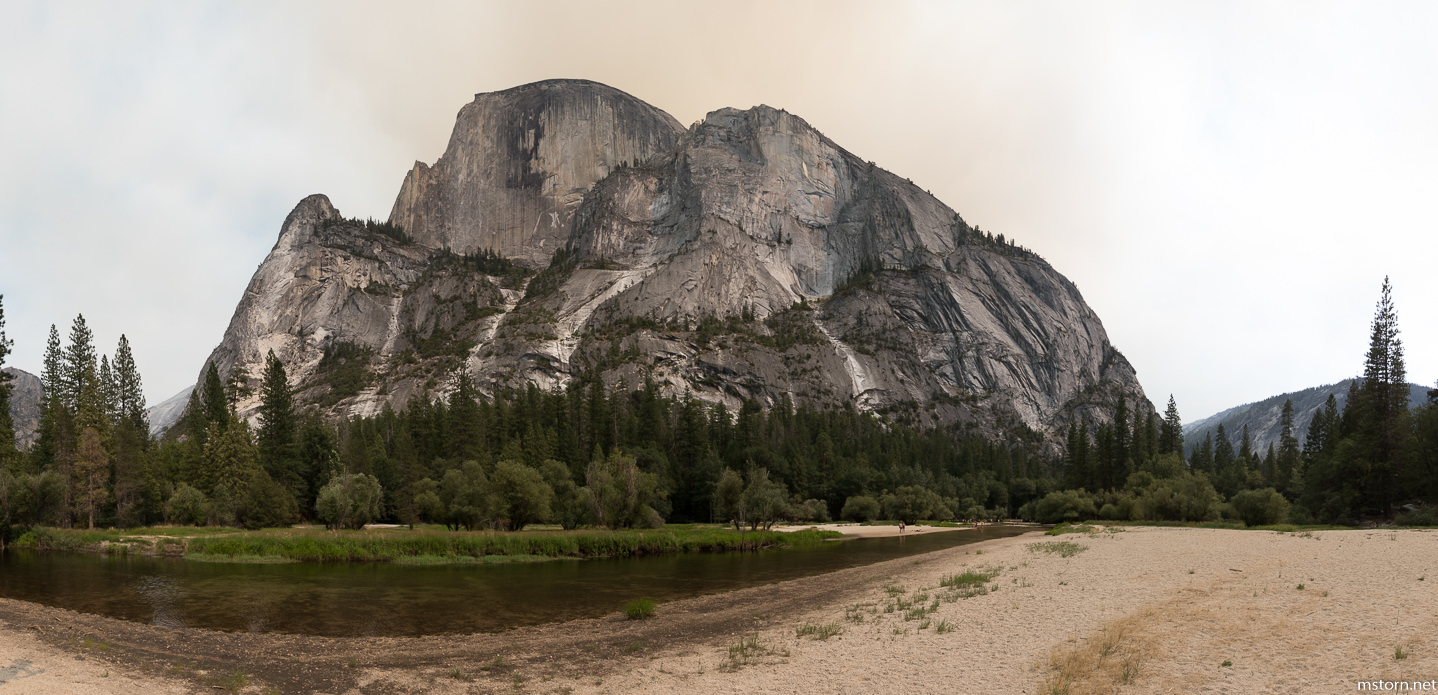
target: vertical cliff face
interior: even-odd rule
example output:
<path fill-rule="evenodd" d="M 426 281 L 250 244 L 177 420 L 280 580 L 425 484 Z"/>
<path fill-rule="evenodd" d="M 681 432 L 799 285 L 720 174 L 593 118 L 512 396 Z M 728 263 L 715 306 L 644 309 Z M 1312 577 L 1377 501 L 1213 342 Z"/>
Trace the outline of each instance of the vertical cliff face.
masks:
<path fill-rule="evenodd" d="M 436 389 L 463 360 L 476 335 L 492 328 L 519 295 L 505 286 L 515 280 L 488 276 L 459 256 L 381 233 L 355 220 L 346 220 L 324 195 L 312 195 L 299 203 L 283 224 L 279 240 L 254 275 L 221 342 L 208 358 L 224 376 L 240 371 L 248 374 L 252 395 L 237 404 L 241 415 L 252 415 L 259 402 L 258 386 L 270 350 L 283 362 L 300 402 L 317 405 L 327 413 L 344 416 L 377 414 L 385 404 L 401 409 L 412 395 Z"/>
<path fill-rule="evenodd" d="M 16 447 L 24 451 L 37 440 L 43 389 L 40 379 L 36 376 L 18 369 L 7 367 L 2 370 L 12 376 L 9 406 L 10 414 L 15 435 Z"/>
<path fill-rule="evenodd" d="M 671 116 L 628 95 L 601 84 L 579 80 L 553 80 L 480 95 L 461 110 L 446 151 L 433 167 L 418 162 L 405 178 L 389 218 L 421 243 L 462 253 L 486 248 L 534 267 L 542 267 L 568 239 L 572 214 L 592 185 L 623 164 L 644 161 L 671 149 L 684 129 Z"/>
<path fill-rule="evenodd" d="M 717 110 L 685 132 L 665 113 L 611 88 L 584 81 L 550 81 L 480 96 L 462 110 L 446 153 L 433 167 L 418 164 L 406 177 L 391 218 L 408 236 L 344 220 L 323 196 L 308 197 L 286 220 L 279 241 L 252 281 L 213 360 L 223 373 L 243 367 L 255 378 L 269 348 L 288 364 L 302 399 L 336 416 L 373 413 L 386 403 L 400 408 L 411 395 L 444 393 L 452 370 L 463 367 L 488 391 L 528 385 L 560 388 L 581 374 L 632 386 L 649 379 L 670 394 L 689 393 L 707 400 L 847 404 L 929 424 L 965 423 L 991 433 L 1022 426 L 1051 433 L 1081 413 L 1102 422 L 1118 397 L 1149 407 L 1131 366 L 1109 342 L 1101 323 L 1073 285 L 1036 254 L 972 229 L 955 211 L 913 184 L 846 151 L 794 114 L 768 107 Z M 484 248 L 503 258 L 475 259 L 454 255 Z"/>
<path fill-rule="evenodd" d="M 771 402 L 796 388 L 822 400 L 822 393 L 874 409 L 967 404 L 936 420 L 959 418 L 959 410 L 1000 410 L 1035 429 L 1052 429 L 1080 412 L 1100 421 L 1120 392 L 1132 402 L 1147 403 L 1131 367 L 1108 341 L 1100 321 L 1069 281 L 1036 255 L 974 231 L 955 211 L 909 182 L 847 152 L 793 114 L 762 106 L 743 111 L 722 108 L 691 129 L 668 160 L 610 176 L 593 189 L 576 217 L 574 246 L 578 254 L 629 271 L 631 284 L 597 307 L 587 331 L 601 335 L 605 324 L 753 315 L 760 333 L 773 332 L 761 323 L 801 302 L 824 302 L 812 319 L 822 343 L 808 361 L 824 365 L 831 377 L 817 384 L 791 384 L 778 370 L 746 368 L 751 360 L 719 352 L 682 359 L 677 375 L 722 371 L 720 393 L 746 383 L 740 395 Z"/>

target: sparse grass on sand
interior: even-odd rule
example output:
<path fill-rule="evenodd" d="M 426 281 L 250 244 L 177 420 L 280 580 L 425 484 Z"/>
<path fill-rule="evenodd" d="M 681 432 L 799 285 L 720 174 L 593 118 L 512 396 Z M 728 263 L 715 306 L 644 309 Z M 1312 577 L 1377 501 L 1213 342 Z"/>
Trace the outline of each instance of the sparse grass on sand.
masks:
<path fill-rule="evenodd" d="M 1107 623 L 1096 634 L 1054 650 L 1043 667 L 1044 674 L 1039 692 L 1045 695 L 1082 695 L 1117 692 L 1118 687 L 1132 684 L 1142 673 L 1145 661 L 1151 656 L 1152 647 L 1146 629 L 1153 616 L 1153 611 L 1142 611 Z"/>

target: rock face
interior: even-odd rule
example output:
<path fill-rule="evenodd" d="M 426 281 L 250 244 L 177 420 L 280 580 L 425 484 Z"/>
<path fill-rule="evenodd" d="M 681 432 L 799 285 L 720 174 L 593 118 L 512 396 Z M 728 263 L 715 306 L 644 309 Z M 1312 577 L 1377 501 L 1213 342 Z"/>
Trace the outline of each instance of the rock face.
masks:
<path fill-rule="evenodd" d="M 25 450 L 37 439 L 40 415 L 40 407 L 43 391 L 41 380 L 36 376 L 21 370 L 7 367 L 2 370 L 12 376 L 9 408 L 15 435 L 17 449 Z"/>
<path fill-rule="evenodd" d="M 150 426 L 150 435 L 159 435 L 177 423 L 183 415 L 188 403 L 188 399 L 195 385 L 185 386 L 181 391 L 157 404 L 149 406 L 146 410 L 146 416 Z"/>
<path fill-rule="evenodd" d="M 628 95 L 598 83 L 579 80 L 550 80 L 493 93 L 480 94 L 461 110 L 446 151 L 432 168 L 419 161 L 405 177 L 390 217 L 420 243 L 461 253 L 487 248 L 533 267 L 543 267 L 557 249 L 567 243 L 572 214 L 592 185 L 623 164 L 642 161 L 671 149 L 683 132 L 682 126 L 667 114 Z"/>
<path fill-rule="evenodd" d="M 338 416 L 402 407 L 412 395 L 447 391 L 451 371 L 463 364 L 486 391 L 532 384 L 553 389 L 583 374 L 634 387 L 648 378 L 672 394 L 689 393 L 706 400 L 848 404 L 924 424 L 964 424 L 992 434 L 1027 427 L 1050 435 L 1080 413 L 1102 422 L 1119 395 L 1150 409 L 1131 366 L 1109 343 L 1101 323 L 1071 283 L 1035 254 L 971 227 L 955 211 L 909 182 L 845 151 L 796 115 L 768 107 L 717 110 L 685 132 L 669 116 L 626 94 L 588 81 L 550 81 L 480 96 L 462 110 L 449 146 L 433 168 L 418 163 L 405 179 L 387 227 L 344 220 L 323 195 L 304 199 L 286 221 L 275 248 L 256 273 L 213 359 L 223 375 L 242 367 L 257 381 L 267 350 L 286 363 L 304 401 Z M 499 256 L 463 256 L 487 248 Z"/>

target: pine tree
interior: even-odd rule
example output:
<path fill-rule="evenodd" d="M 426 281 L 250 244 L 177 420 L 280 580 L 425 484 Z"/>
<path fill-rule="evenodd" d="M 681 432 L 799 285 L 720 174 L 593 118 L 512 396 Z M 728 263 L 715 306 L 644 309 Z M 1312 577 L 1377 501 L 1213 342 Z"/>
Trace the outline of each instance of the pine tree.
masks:
<path fill-rule="evenodd" d="M 101 410 L 112 423 L 118 420 L 118 403 L 117 384 L 114 372 L 107 355 L 101 355 L 98 369 L 96 373 L 97 379 L 99 406 Z"/>
<path fill-rule="evenodd" d="M 61 342 L 56 327 L 53 323 L 50 328 L 43 360 L 43 366 L 41 378 L 44 397 L 48 403 L 63 403 L 64 385 L 63 373 L 64 365 L 64 356 L 61 350 Z"/>
<path fill-rule="evenodd" d="M 1380 509 L 1383 515 L 1391 517 L 1393 499 L 1397 492 L 1394 484 L 1402 472 L 1402 458 L 1409 434 L 1406 421 L 1409 397 L 1402 343 L 1399 334 L 1389 281 L 1385 276 L 1370 332 L 1370 345 L 1365 360 L 1363 377 L 1354 400 L 1346 405 L 1356 413 L 1354 420 L 1358 443 L 1368 467 L 1363 484 L 1363 493 L 1368 503 Z"/>
<path fill-rule="evenodd" d="M 72 324 L 69 343 L 64 352 L 64 361 L 61 373 L 61 388 L 65 406 L 73 413 L 78 412 L 80 393 L 86 371 L 97 372 L 97 358 L 93 342 L 93 335 L 88 327 L 82 314 L 79 314 Z"/>
<path fill-rule="evenodd" d="M 113 498 L 116 506 L 116 522 L 126 526 L 139 525 L 159 516 L 163 501 L 163 484 L 155 469 L 150 447 L 149 428 L 141 379 L 127 338 L 123 334 L 119 340 L 112 365 L 113 378 L 112 393 L 113 425 L 112 444 L 114 472 Z"/>
<path fill-rule="evenodd" d="M 1201 444 L 1195 446 L 1189 457 L 1190 468 L 1194 471 L 1201 471 L 1212 475 L 1214 471 L 1214 450 L 1213 433 L 1209 430 Z"/>
<path fill-rule="evenodd" d="M 1183 436 L 1181 419 L 1173 395 L 1171 394 L 1163 419 L 1159 440 L 1159 454 L 1174 453 L 1183 454 Z"/>
<path fill-rule="evenodd" d="M 113 362 L 116 384 L 116 407 L 120 419 L 127 421 L 134 430 L 148 436 L 149 426 L 145 405 L 142 382 L 126 335 L 121 334 Z"/>
<path fill-rule="evenodd" d="M 481 459 L 485 450 L 485 433 L 484 420 L 478 399 L 479 395 L 467 370 L 462 367 L 455 373 L 455 388 L 450 394 L 448 406 L 449 415 L 447 426 L 450 435 L 448 444 L 450 457 L 460 461 L 472 460 L 477 461 Z"/>
<path fill-rule="evenodd" d="M 109 474 L 109 455 L 101 440 L 101 434 L 93 427 L 85 427 L 81 432 L 77 457 L 74 466 L 74 477 L 76 510 L 87 519 L 89 529 L 95 529 L 95 519 L 108 497 L 107 486 Z"/>
<path fill-rule="evenodd" d="M 61 384 L 60 375 L 63 358 L 60 348 L 60 341 L 56 327 L 52 323 L 48 336 L 44 357 L 41 377 L 42 393 L 40 404 L 40 418 L 36 441 L 31 450 L 31 458 L 33 466 L 43 470 L 54 464 L 59 446 L 60 420 L 59 414 L 62 409 L 60 405 Z"/>
<path fill-rule="evenodd" d="M 1229 473 L 1234 464 L 1236 456 L 1231 442 L 1228 438 L 1224 425 L 1219 423 L 1214 433 L 1213 446 L 1213 471 L 1217 476 L 1222 477 Z"/>
<path fill-rule="evenodd" d="M 1256 460 L 1252 445 L 1252 441 L 1248 424 L 1244 423 L 1242 430 L 1238 456 L 1247 464 L 1251 466 L 1252 462 Z"/>
<path fill-rule="evenodd" d="M 11 375 L 3 370 L 7 355 L 12 351 L 13 340 L 8 339 L 4 330 L 5 323 L 3 305 L 3 294 L 0 294 L 0 471 L 6 471 L 10 466 L 10 462 L 19 457 L 15 452 L 15 440 L 12 419 L 10 413 Z"/>
<path fill-rule="evenodd" d="M 305 485 L 298 472 L 297 440 L 298 422 L 294 409 L 293 398 L 284 366 L 271 349 L 266 358 L 266 365 L 261 387 L 261 400 L 258 416 L 257 449 L 261 465 L 272 478 L 294 494 L 302 491 Z"/>
<path fill-rule="evenodd" d="M 1130 413 L 1125 396 L 1120 395 L 1118 404 L 1115 411 L 1113 429 L 1113 467 L 1107 487 L 1116 488 L 1123 485 L 1127 478 L 1129 471 L 1132 444 L 1133 440 L 1130 427 Z"/>
<path fill-rule="evenodd" d="M 200 391 L 200 400 L 207 423 L 216 426 L 220 430 L 226 429 L 230 421 L 231 409 L 229 399 L 218 371 L 213 362 L 207 362 L 206 371 Z"/>
<path fill-rule="evenodd" d="M 109 435 L 111 430 L 109 412 L 106 406 L 103 385 L 93 362 L 80 370 L 78 391 L 76 392 L 74 416 L 76 429 L 82 431 L 87 428 L 94 428 L 108 447 Z"/>
<path fill-rule="evenodd" d="M 1067 438 L 1067 445 L 1065 454 L 1064 483 L 1065 487 L 1072 489 L 1091 487 L 1097 488 L 1091 481 L 1091 475 L 1088 464 L 1089 436 L 1086 426 L 1081 427 L 1078 419 L 1070 422 Z"/>
<path fill-rule="evenodd" d="M 1301 463 L 1299 445 L 1298 441 L 1294 433 L 1294 419 L 1295 415 L 1292 400 L 1286 398 L 1281 415 L 1281 428 L 1272 483 L 1276 489 L 1287 492 L 1290 488 L 1294 473 L 1298 470 Z"/>

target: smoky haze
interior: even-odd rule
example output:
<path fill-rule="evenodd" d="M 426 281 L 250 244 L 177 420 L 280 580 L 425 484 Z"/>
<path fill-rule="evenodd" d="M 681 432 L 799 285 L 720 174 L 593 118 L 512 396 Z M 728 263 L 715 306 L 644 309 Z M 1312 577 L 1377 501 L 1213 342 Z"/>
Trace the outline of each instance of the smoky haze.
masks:
<path fill-rule="evenodd" d="M 1035 250 L 1077 284 L 1159 407 L 1174 393 L 1187 420 L 1230 406 L 1351 376 L 1360 370 L 1372 312 L 1384 274 L 1391 277 L 1412 380 L 1428 384 L 1438 373 L 1438 323 L 1427 310 L 1437 296 L 1427 266 L 1436 249 L 1428 203 L 1438 186 L 1438 9 L 1427 3 L 745 3 L 150 3 L 11 3 L 0 6 L 0 91 L 0 286 L 15 352 L 7 364 L 38 373 L 49 324 L 66 336 L 75 314 L 84 312 L 104 353 L 127 333 L 153 404 L 192 382 L 290 209 L 305 195 L 325 192 L 346 216 L 386 218 L 404 174 L 417 159 L 432 163 L 444 150 L 456 113 L 474 94 L 550 78 L 590 78 L 630 93 L 690 124 L 714 109 L 768 104 L 798 114 L 845 148 L 928 189 L 974 224 Z"/>

